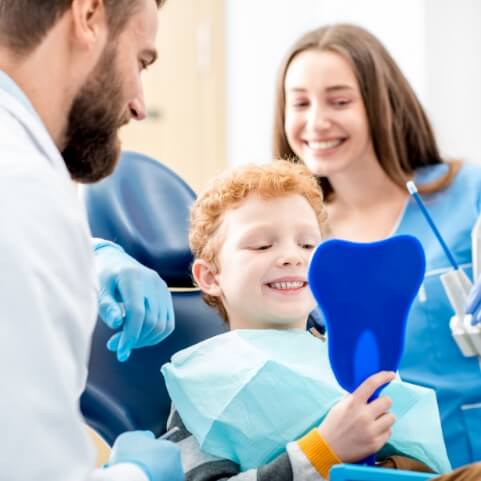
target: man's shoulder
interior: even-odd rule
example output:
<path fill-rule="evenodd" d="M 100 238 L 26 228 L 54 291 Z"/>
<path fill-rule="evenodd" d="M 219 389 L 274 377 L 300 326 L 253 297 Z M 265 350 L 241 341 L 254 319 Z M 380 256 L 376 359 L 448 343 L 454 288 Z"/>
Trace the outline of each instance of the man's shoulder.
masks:
<path fill-rule="evenodd" d="M 24 144 L 17 145 L 14 143 L 8 143 L 8 141 L 0 141 L 0 156 L 2 160 L 2 177 L 8 176 L 31 175 L 38 175 L 38 171 L 43 170 L 48 173 L 51 169 L 51 164 L 48 158 L 39 151 L 29 147 Z"/>
<path fill-rule="evenodd" d="M 17 174 L 22 170 L 29 172 L 40 168 L 56 172 L 65 178 L 69 178 L 65 165 L 49 133 L 39 116 L 34 112 L 27 109 L 20 103 L 11 98 L 5 98 L 5 93 L 0 90 L 0 126 L 2 133 L 0 140 L 0 157 L 2 161 L 2 174 L 12 173 L 5 170 L 9 167 Z"/>

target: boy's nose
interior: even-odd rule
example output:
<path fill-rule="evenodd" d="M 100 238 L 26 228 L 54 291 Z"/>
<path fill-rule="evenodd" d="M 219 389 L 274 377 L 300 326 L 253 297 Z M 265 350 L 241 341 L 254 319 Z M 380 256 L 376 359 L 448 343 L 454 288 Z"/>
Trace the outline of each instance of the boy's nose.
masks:
<path fill-rule="evenodd" d="M 284 255 L 280 256 L 278 260 L 278 264 L 282 266 L 297 265 L 301 265 L 304 263 L 304 259 L 300 254 L 293 252 L 289 252 L 291 253 L 285 253 Z"/>

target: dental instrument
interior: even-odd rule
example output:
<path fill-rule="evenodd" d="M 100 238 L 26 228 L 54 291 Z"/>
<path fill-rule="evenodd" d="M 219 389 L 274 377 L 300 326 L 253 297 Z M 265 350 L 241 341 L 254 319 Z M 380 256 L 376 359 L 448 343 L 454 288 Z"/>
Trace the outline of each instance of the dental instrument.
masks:
<path fill-rule="evenodd" d="M 481 216 L 479 216 L 475 224 L 471 233 L 472 247 L 472 254 L 473 276 L 473 281 L 475 282 L 478 280 L 481 273 Z"/>
<path fill-rule="evenodd" d="M 168 440 L 169 440 L 172 435 L 181 430 L 180 429 L 180 428 L 176 426 L 166 432 L 157 439 Z"/>
<path fill-rule="evenodd" d="M 464 271 L 459 266 L 439 231 L 420 196 L 413 180 L 406 183 L 407 190 L 416 202 L 420 210 L 441 246 L 453 268 L 454 269 L 441 275 L 441 281 L 446 294 L 455 313 L 450 320 L 449 324 L 453 338 L 464 356 L 467 357 L 481 355 L 481 326 L 472 326 L 472 314 L 465 314 L 465 307 L 472 287 L 472 283 Z M 481 250 L 481 219 L 478 219 L 472 232 L 473 252 L 473 273 L 475 276 L 479 274 L 480 267 L 479 266 Z"/>
<path fill-rule="evenodd" d="M 445 253 L 450 263 L 455 270 L 460 269 L 457 263 L 440 233 L 435 224 L 424 203 L 419 195 L 416 185 L 413 181 L 408 181 L 406 184 L 409 194 L 413 197 L 425 218 Z"/>
<path fill-rule="evenodd" d="M 481 328 L 479 308 L 475 305 L 480 302 L 474 303 L 475 308 L 469 311 L 466 309 L 470 304 L 472 297 L 479 297 L 481 293 L 481 287 L 479 290 L 475 288 L 468 298 L 466 304 L 464 320 L 465 329 L 469 334 L 473 343 L 476 348 L 477 352 L 481 357 Z M 472 257 L 473 279 L 474 283 L 479 282 L 479 277 L 481 273 L 481 215 L 477 220 L 471 232 L 472 248 Z"/>

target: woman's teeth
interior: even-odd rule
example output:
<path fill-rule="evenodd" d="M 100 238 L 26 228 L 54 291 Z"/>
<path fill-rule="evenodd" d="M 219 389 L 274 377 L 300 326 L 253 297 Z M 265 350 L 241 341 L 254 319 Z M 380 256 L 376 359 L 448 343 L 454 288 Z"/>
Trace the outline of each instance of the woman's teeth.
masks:
<path fill-rule="evenodd" d="M 336 139 L 338 140 L 320 141 L 312 141 L 308 142 L 308 146 L 313 149 L 318 150 L 325 150 L 337 147 L 338 146 L 342 143 L 342 139 Z"/>

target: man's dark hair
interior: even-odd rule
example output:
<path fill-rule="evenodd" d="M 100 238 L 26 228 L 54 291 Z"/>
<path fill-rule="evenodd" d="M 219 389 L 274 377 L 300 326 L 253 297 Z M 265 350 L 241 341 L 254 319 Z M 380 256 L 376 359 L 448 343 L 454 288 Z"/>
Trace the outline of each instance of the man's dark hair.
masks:
<path fill-rule="evenodd" d="M 72 0 L 0 0 L 0 44 L 12 49 L 17 55 L 25 55 L 34 49 L 48 32 L 72 5 Z M 103 0 L 108 18 L 110 35 L 114 37 L 123 29 L 128 20 L 139 6 L 140 0 Z M 167 0 L 156 0 L 157 6 L 159 7 Z"/>

